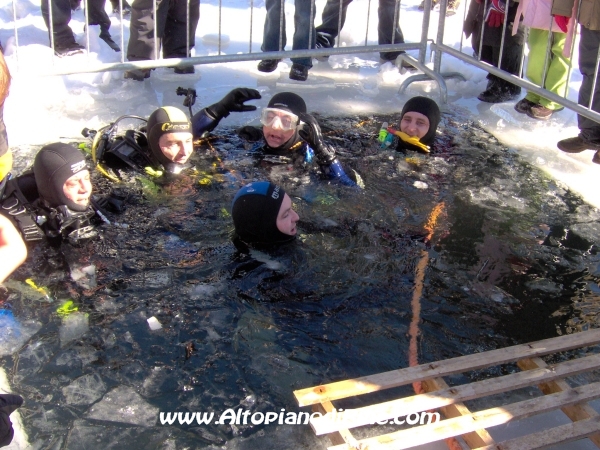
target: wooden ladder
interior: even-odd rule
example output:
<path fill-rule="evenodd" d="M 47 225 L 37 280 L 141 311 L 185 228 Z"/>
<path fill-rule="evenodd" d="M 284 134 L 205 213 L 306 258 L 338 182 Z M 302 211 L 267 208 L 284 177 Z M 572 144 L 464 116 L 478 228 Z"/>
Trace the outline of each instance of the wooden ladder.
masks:
<path fill-rule="evenodd" d="M 588 331 L 460 357 L 294 391 L 299 406 L 309 406 L 324 415 L 311 419 L 311 426 L 317 435 L 328 435 L 332 443 L 329 450 L 372 449 L 403 449 L 460 436 L 470 449 L 526 450 L 588 438 L 600 449 L 600 415 L 585 402 L 600 398 L 600 381 L 572 388 L 564 378 L 600 369 L 600 352 L 548 366 L 540 357 L 545 355 L 597 345 L 600 341 L 600 328 Z M 558 409 L 562 410 L 573 422 L 496 444 L 485 429 Z M 439 409 L 446 419 L 358 440 L 352 434 L 351 429 L 371 425 L 378 422 Z M 426 393 L 392 400 L 341 412 L 332 403 L 337 400 L 410 384 L 421 381 Z M 536 385 L 545 395 L 472 413 L 462 402 Z M 499 365 L 515 362 L 522 371 L 453 387 L 449 387 L 442 377 Z"/>

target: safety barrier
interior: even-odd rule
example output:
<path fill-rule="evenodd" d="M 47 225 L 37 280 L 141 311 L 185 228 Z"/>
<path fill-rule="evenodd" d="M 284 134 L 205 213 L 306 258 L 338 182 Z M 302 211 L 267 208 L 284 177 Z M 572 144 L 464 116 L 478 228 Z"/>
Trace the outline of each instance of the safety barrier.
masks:
<path fill-rule="evenodd" d="M 265 7 L 257 8 L 251 0 L 249 22 L 246 26 L 248 32 L 247 51 L 225 54 L 223 48 L 228 36 L 224 31 L 231 29 L 223 26 L 225 14 L 231 14 L 231 8 L 225 8 L 222 0 L 218 0 L 217 23 L 210 23 L 202 18 L 213 5 L 201 2 L 199 28 L 210 31 L 215 28 L 216 55 L 207 54 L 186 58 L 155 59 L 139 61 L 126 61 L 126 36 L 129 32 L 126 19 L 123 15 L 123 0 L 119 0 L 120 4 L 119 24 L 121 53 L 119 62 L 100 63 L 88 61 L 74 65 L 59 63 L 59 58 L 53 56 L 51 64 L 40 64 L 37 60 L 36 75 L 63 75 L 81 73 L 183 66 L 297 57 L 319 58 L 326 56 L 392 51 L 418 50 L 418 57 L 414 58 L 408 54 L 401 55 L 400 59 L 419 69 L 423 73 L 409 77 L 400 85 L 400 93 L 411 83 L 424 80 L 435 80 L 439 86 L 441 103 L 447 103 L 447 88 L 444 80 L 448 78 L 464 78 L 460 72 L 442 73 L 441 68 L 442 55 L 446 54 L 474 66 L 561 105 L 600 124 L 600 114 L 590 109 L 591 98 L 583 105 L 566 98 L 567 91 L 561 96 L 527 80 L 485 62 L 464 50 L 462 32 L 460 39 L 459 49 L 446 44 L 444 38 L 446 15 L 448 0 L 439 0 L 440 8 L 436 39 L 429 43 L 427 36 L 430 22 L 432 0 L 425 0 L 421 26 L 421 37 L 419 42 L 368 45 L 371 12 L 375 4 L 374 0 L 368 0 L 365 23 L 365 45 L 340 46 L 339 39 L 333 48 L 319 48 L 303 50 L 283 50 L 282 36 L 285 32 L 283 6 L 286 0 L 281 0 L 279 51 L 265 52 L 254 49 L 262 40 L 262 34 L 255 32 L 256 27 L 264 25 Z M 13 0 L 12 4 L 16 66 L 18 74 L 23 59 L 19 53 L 19 23 L 17 11 L 17 1 Z M 504 19 L 500 56 L 504 51 L 508 12 L 506 7 Z M 157 36 L 157 27 L 153 26 L 154 55 L 160 55 Z M 432 68 L 425 64 L 428 48 L 434 56 Z M 91 38 L 90 27 L 86 27 L 86 47 L 89 55 Z M 185 0 L 187 5 L 187 15 L 186 32 L 190 27 L 190 0 Z M 50 29 L 54 30 L 53 7 L 48 10 Z M 315 0 L 310 0 L 311 15 L 316 15 L 319 21 Z M 395 2 L 394 18 L 400 13 L 400 0 L 386 0 Z M 155 23 L 160 1 L 152 0 Z M 84 8 L 84 22 L 90 23 L 89 8 Z M 349 0 L 339 0 L 340 11 L 349 4 Z M 551 57 L 551 42 L 549 39 L 545 58 Z M 55 48 L 54 33 L 49 33 L 51 47 Z M 85 5 L 104 0 L 83 0 Z M 568 78 L 576 65 L 571 61 Z M 600 59 L 599 54 L 595 65 L 597 75 Z M 572 54 L 577 41 L 573 38 L 571 46 Z M 45 0 L 52 5 L 56 2 L 69 0 Z M 312 34 L 309 38 L 309 48 L 314 43 Z M 523 67 L 525 43 L 520 63 Z M 186 45 L 190 49 L 191 43 L 188 37 Z M 342 22 L 340 14 L 338 25 L 341 29 Z M 486 6 L 491 0 L 482 0 Z M 547 78 L 545 69 L 542 79 Z M 354 35 L 361 30 L 353 30 Z M 481 41 L 485 35 L 481 32 Z M 357 8 L 361 5 L 350 5 Z M 465 4 L 465 19 L 467 9 Z"/>
<path fill-rule="evenodd" d="M 216 55 L 205 54 L 186 58 L 151 59 L 136 61 L 127 61 L 126 50 L 128 42 L 123 38 L 130 33 L 128 23 L 123 14 L 123 0 L 119 0 L 121 6 L 119 16 L 119 24 L 121 53 L 119 62 L 98 63 L 89 61 L 75 65 L 60 63 L 61 58 L 54 56 L 50 65 L 39 67 L 36 75 L 63 75 L 137 69 L 147 69 L 163 67 L 176 67 L 269 59 L 279 59 L 297 57 L 311 57 L 316 58 L 334 55 L 342 55 L 362 53 L 417 50 L 419 54 L 417 59 L 411 58 L 411 62 L 420 69 L 428 70 L 423 64 L 427 50 L 427 35 L 429 26 L 431 0 L 426 0 L 427 6 L 423 14 L 421 38 L 419 42 L 401 43 L 394 43 L 383 45 L 368 44 L 371 11 L 377 4 L 372 0 L 368 0 L 365 27 L 365 45 L 342 47 L 338 44 L 332 48 L 319 48 L 303 50 L 283 50 L 282 38 L 279 42 L 279 51 L 263 52 L 252 48 L 261 45 L 255 38 L 256 22 L 260 21 L 260 28 L 264 25 L 263 15 L 265 8 L 261 7 L 258 15 L 254 0 L 250 0 L 250 15 L 247 27 L 249 34 L 246 42 L 248 50 L 231 54 L 223 54 L 224 42 L 228 40 L 228 35 L 224 32 L 223 21 L 223 0 L 218 0 L 218 19 L 217 24 L 202 22 L 203 12 L 214 5 L 200 3 L 200 19 L 197 29 L 211 30 L 216 26 L 215 41 L 217 49 Z M 17 17 L 17 0 L 12 0 L 14 41 L 17 72 L 26 64 L 25 57 L 19 53 L 19 29 Z M 154 54 L 159 56 L 156 21 L 160 0 L 153 0 L 154 16 Z M 50 45 L 55 50 L 54 33 L 54 22 L 52 12 L 54 8 L 49 7 Z M 89 55 L 91 41 L 90 28 L 86 27 L 85 47 Z M 320 12 L 316 10 L 315 0 L 311 0 L 311 14 L 317 13 L 316 21 L 318 25 Z M 395 16 L 400 15 L 400 0 L 389 0 L 395 3 Z M 90 23 L 88 8 L 84 8 L 84 23 Z M 280 19 L 280 37 L 285 32 L 284 21 Z M 191 26 L 188 8 L 186 31 Z M 281 4 L 281 19 L 283 19 L 283 5 L 286 0 L 279 0 Z M 83 0 L 85 5 L 102 0 Z M 309 47 L 312 46 L 313 35 L 309 37 Z M 48 0 L 51 4 L 60 0 Z M 192 46 L 188 39 L 187 48 Z M 258 40 L 262 42 L 262 32 Z M 191 0 L 185 0 L 189 6 Z M 238 27 L 237 23 L 231 25 Z M 343 0 L 346 4 L 349 0 Z"/>
<path fill-rule="evenodd" d="M 561 96 L 542 87 L 545 83 L 549 62 L 552 52 L 552 33 L 550 33 L 546 49 L 542 81 L 539 85 L 482 61 L 480 57 L 482 43 L 484 38 L 484 34 L 482 30 L 479 42 L 475 46 L 475 55 L 466 53 L 463 47 L 462 32 L 459 40 L 460 44 L 458 49 L 444 43 L 444 36 L 446 15 L 448 0 L 440 0 L 440 10 L 436 41 L 431 44 L 431 51 L 435 52 L 433 68 L 434 77 L 427 73 L 409 77 L 401 84 L 400 91 L 404 90 L 411 83 L 428 79 L 435 79 L 440 85 L 442 101 L 445 101 L 445 78 L 465 78 L 459 73 L 441 73 L 441 61 L 444 53 L 521 87 L 551 101 L 559 104 L 591 120 L 600 123 L 600 114 L 586 106 L 591 106 L 593 93 L 596 89 L 595 82 L 591 90 L 592 94 L 583 105 L 566 98 L 572 71 L 578 66 L 572 57 L 569 66 L 565 93 Z M 511 26 L 508 20 L 509 8 L 505 8 L 502 26 L 502 37 L 500 45 L 500 55 L 497 61 L 502 61 L 504 53 L 507 27 Z M 524 72 L 523 68 L 524 54 L 527 43 L 527 29 L 521 54 L 521 64 L 519 73 Z M 600 63 L 600 51 L 596 59 L 594 81 L 597 77 Z M 577 38 L 573 37 L 571 44 L 571 54 L 573 56 Z M 487 5 L 493 0 L 482 0 L 487 11 Z M 466 5 L 464 16 L 466 20 L 468 4 Z M 580 5 L 582 0 L 575 0 Z M 575 31 L 580 26 L 575 24 Z M 479 0 L 469 0 L 474 3 Z"/>

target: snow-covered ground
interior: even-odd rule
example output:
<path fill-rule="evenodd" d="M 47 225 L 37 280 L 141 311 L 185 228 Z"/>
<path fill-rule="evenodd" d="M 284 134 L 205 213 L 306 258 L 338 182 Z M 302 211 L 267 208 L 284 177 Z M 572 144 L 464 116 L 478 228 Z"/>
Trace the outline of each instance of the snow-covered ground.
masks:
<path fill-rule="evenodd" d="M 7 0 L 0 2 L 0 39 L 5 47 L 7 61 L 13 74 L 11 90 L 5 106 L 5 117 L 10 143 L 18 155 L 32 152 L 45 143 L 69 139 L 80 140 L 83 127 L 97 128 L 123 114 L 148 115 L 161 105 L 181 106 L 183 98 L 174 94 L 177 87 L 194 87 L 198 94 L 196 109 L 217 101 L 232 88 L 241 86 L 258 88 L 264 98 L 256 104 L 263 107 L 274 93 L 281 90 L 293 90 L 304 97 L 311 112 L 334 116 L 399 112 L 407 99 L 415 95 L 429 95 L 439 101 L 437 88 L 434 82 L 415 82 L 401 95 L 397 88 L 410 74 L 401 74 L 390 62 L 380 66 L 378 54 L 334 55 L 324 62 L 316 61 L 307 82 L 289 81 L 290 60 L 279 63 L 278 70 L 268 75 L 256 71 L 256 61 L 197 66 L 195 75 L 175 75 L 171 69 L 162 68 L 152 72 L 151 78 L 143 82 L 124 80 L 122 72 L 74 75 L 62 77 L 39 77 L 38 73 L 54 64 L 61 68 L 79 67 L 83 70 L 95 62 L 122 62 L 122 54 L 114 52 L 99 39 L 97 27 L 91 27 L 89 54 L 60 59 L 54 58 L 47 44 L 47 32 L 40 13 L 39 1 L 17 3 L 14 10 L 17 18 L 19 48 L 17 52 L 13 27 L 13 4 Z M 600 166 L 590 163 L 593 153 L 589 151 L 574 155 L 564 154 L 556 148 L 557 140 L 578 135 L 576 115 L 566 110 L 555 114 L 550 121 L 540 122 L 514 112 L 514 102 L 492 105 L 479 102 L 476 95 L 485 89 L 487 73 L 445 55 L 442 70 L 462 72 L 467 81 L 448 80 L 448 103 L 443 109 L 462 108 L 470 112 L 473 118 L 529 162 L 580 194 L 592 205 L 600 208 L 600 192 L 594 179 L 600 175 Z M 194 55 L 217 55 L 217 36 L 220 26 L 222 34 L 222 53 L 231 54 L 248 51 L 250 34 L 252 33 L 252 52 L 259 52 L 265 13 L 263 1 L 244 1 L 226 0 L 220 6 L 216 0 L 202 1 Z M 341 35 L 341 46 L 362 45 L 365 41 L 368 0 L 356 0 L 349 6 L 346 26 Z M 420 37 L 423 12 L 418 11 L 419 0 L 402 1 L 401 24 L 407 42 L 416 42 Z M 460 43 L 464 8 L 463 2 L 457 14 L 446 19 L 446 44 L 458 47 Z M 126 16 L 121 28 L 120 18 L 111 14 L 114 41 L 127 43 L 130 22 Z M 258 122 L 256 112 L 231 114 L 222 124 L 231 126 Z M 81 10 L 73 13 L 71 25 L 80 43 L 87 45 L 83 32 L 84 16 Z M 376 44 L 377 2 L 371 2 L 367 43 Z M 575 100 L 582 79 L 575 64 L 569 87 L 569 98 Z M 289 43 L 293 32 L 293 0 L 286 2 L 287 34 Z M 431 16 L 430 37 L 435 38 L 439 14 L 434 11 Z M 322 11 L 325 1 L 317 0 L 317 11 Z M 0 370 L 0 380 L 5 387 L 5 381 Z M 18 441 L 13 448 L 20 448 Z"/>
<path fill-rule="evenodd" d="M 411 74 L 400 74 L 391 63 L 380 65 L 377 53 L 333 56 L 326 62 L 315 62 L 307 82 L 295 82 L 288 79 L 289 60 L 282 62 L 273 74 L 263 74 L 256 71 L 256 61 L 197 66 L 194 75 L 177 75 L 165 68 L 154 71 L 150 79 L 142 83 L 123 79 L 122 72 L 112 72 L 41 78 L 35 75 L 54 64 L 57 68 L 86 67 L 96 62 L 120 62 L 124 55 L 113 51 L 98 38 L 98 27 L 90 27 L 90 54 L 61 59 L 53 58 L 47 43 L 47 32 L 37 3 L 16 3 L 16 14 L 19 33 L 18 65 L 12 19 L 14 6 L 7 0 L 0 8 L 0 38 L 5 45 L 8 62 L 14 74 L 10 97 L 7 101 L 5 116 L 11 145 L 22 149 L 66 138 L 78 138 L 81 128 L 102 125 L 124 113 L 147 115 L 160 105 L 181 105 L 182 98 L 175 95 L 175 87 L 194 87 L 198 93 L 197 109 L 218 100 L 234 86 L 257 87 L 267 99 L 277 90 L 287 89 L 297 91 L 306 99 L 309 110 L 327 115 L 364 114 L 400 111 L 405 100 L 414 95 L 426 93 L 439 100 L 434 82 L 414 82 L 402 96 L 398 94 L 398 85 Z M 522 154 L 525 159 L 582 195 L 589 203 L 600 207 L 600 195 L 592 179 L 599 174 L 600 167 L 591 163 L 592 151 L 568 156 L 556 149 L 556 141 L 577 135 L 576 114 L 566 110 L 554 115 L 550 121 L 541 122 L 516 113 L 511 103 L 493 105 L 479 102 L 476 97 L 486 86 L 485 72 L 445 55 L 442 66 L 443 71 L 460 71 L 468 81 L 448 80 L 449 101 L 445 108 L 465 108 L 478 121 L 504 143 Z M 220 27 L 222 55 L 249 51 L 259 52 L 265 13 L 263 1 L 224 1 L 220 7 L 216 0 L 202 2 L 194 55 L 218 55 L 217 38 Z M 376 44 L 377 4 L 366 0 L 356 0 L 349 7 L 346 25 L 341 36 L 341 46 L 363 45 L 367 34 L 366 16 L 369 12 L 368 44 Z M 419 0 L 402 1 L 401 23 L 407 42 L 419 41 L 423 13 L 418 10 Z M 456 15 L 445 19 L 445 43 L 457 47 L 461 46 L 461 33 L 465 4 L 462 3 Z M 127 16 L 121 26 L 119 16 L 111 14 L 113 38 L 118 42 L 128 42 L 129 22 Z M 73 13 L 71 25 L 81 44 L 88 45 L 83 31 L 84 13 L 80 10 Z M 236 125 L 256 120 L 257 113 L 231 114 L 223 124 Z M 568 98 L 576 100 L 581 78 L 575 62 Z M 289 43 L 293 32 L 293 1 L 286 3 L 287 34 Z M 429 36 L 435 38 L 439 15 L 435 10 L 431 16 Z M 324 8 L 324 0 L 317 0 L 316 7 L 319 13 Z M 470 53 L 469 41 L 463 41 L 465 52 Z M 316 24 L 321 23 L 318 12 Z"/>

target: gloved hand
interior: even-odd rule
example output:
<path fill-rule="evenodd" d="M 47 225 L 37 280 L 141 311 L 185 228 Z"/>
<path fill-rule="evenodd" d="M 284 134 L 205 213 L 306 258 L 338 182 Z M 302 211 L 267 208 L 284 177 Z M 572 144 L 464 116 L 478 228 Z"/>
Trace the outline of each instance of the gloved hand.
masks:
<path fill-rule="evenodd" d="M 120 214 L 124 212 L 126 208 L 126 202 L 129 195 L 128 195 L 126 191 L 119 189 L 114 189 L 109 195 L 96 199 L 92 198 L 92 204 L 97 210 L 100 209 L 104 213 L 109 212 L 115 214 Z"/>
<path fill-rule="evenodd" d="M 303 126 L 299 131 L 300 137 L 306 141 L 315 152 L 319 163 L 322 164 L 326 164 L 332 162 L 335 158 L 335 152 L 332 147 L 325 144 L 320 127 L 316 119 L 312 115 L 304 113 L 300 115 L 300 121 L 304 122 Z"/>
<path fill-rule="evenodd" d="M 553 16 L 556 23 L 561 30 L 562 32 L 567 33 L 568 29 L 568 25 L 570 18 L 565 16 L 564 16 L 557 15 Z"/>
<path fill-rule="evenodd" d="M 236 88 L 231 91 L 220 101 L 206 108 L 206 111 L 217 121 L 227 116 L 232 112 L 239 112 L 252 111 L 258 108 L 254 105 L 245 105 L 244 102 L 261 98 L 260 94 L 257 90 L 248 88 Z"/>
<path fill-rule="evenodd" d="M 505 1 L 501 0 L 491 0 L 490 3 L 488 13 L 485 19 L 489 26 L 494 28 L 502 26 L 504 21 L 505 9 Z"/>
<path fill-rule="evenodd" d="M 238 136 L 250 142 L 257 142 L 263 137 L 263 133 L 260 129 L 253 126 L 248 125 L 243 127 L 237 131 Z"/>

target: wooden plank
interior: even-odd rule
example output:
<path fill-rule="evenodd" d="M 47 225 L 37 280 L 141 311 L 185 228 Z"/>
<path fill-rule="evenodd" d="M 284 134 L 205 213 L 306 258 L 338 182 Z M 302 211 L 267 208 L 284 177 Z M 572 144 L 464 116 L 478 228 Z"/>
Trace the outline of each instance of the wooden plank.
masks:
<path fill-rule="evenodd" d="M 351 447 L 358 445 L 356 440 L 349 430 L 345 429 L 341 429 L 337 431 L 329 434 L 326 436 L 331 440 L 332 444 L 336 445 L 348 443 Z M 313 411 L 318 412 L 322 414 L 326 414 L 333 411 L 335 408 L 331 402 L 325 402 L 322 404 L 317 404 L 312 407 Z"/>
<path fill-rule="evenodd" d="M 575 422 L 600 416 L 592 407 L 587 404 L 575 404 L 577 405 L 568 406 L 561 409 L 565 415 Z M 559 379 L 557 380 L 539 384 L 538 386 L 543 393 L 547 395 L 548 394 L 569 390 L 570 386 L 563 380 Z M 540 358 L 532 358 L 518 361 L 517 364 L 522 370 L 531 370 L 533 369 L 547 367 L 547 364 Z M 600 449 L 600 432 L 589 436 L 590 441 Z"/>
<path fill-rule="evenodd" d="M 564 362 L 551 367 L 542 368 L 525 371 L 432 392 L 393 400 L 377 404 L 330 414 L 311 420 L 310 424 L 317 435 L 326 434 L 342 429 L 349 429 L 424 411 L 433 410 L 456 403 L 534 385 L 538 383 L 574 375 L 600 367 L 600 353 Z"/>
<path fill-rule="evenodd" d="M 484 429 L 480 429 L 469 433 L 463 434 L 462 437 L 471 449 L 494 444 L 494 441 L 490 434 Z M 440 408 L 443 414 L 446 418 L 453 418 L 471 414 L 471 411 L 461 402 L 457 402 L 457 403 Z M 441 378 L 429 380 L 422 382 L 422 385 L 426 392 L 430 392 L 449 388 L 448 384 Z"/>
<path fill-rule="evenodd" d="M 450 359 L 358 378 L 294 391 L 300 407 L 378 391 L 428 379 L 436 378 L 471 370 L 478 369 L 514 361 L 518 359 L 535 357 L 582 347 L 593 345 L 600 343 L 600 329 L 594 329 L 583 332 L 544 340 Z"/>
<path fill-rule="evenodd" d="M 505 441 L 492 445 L 481 447 L 476 450 L 530 450 L 550 447 L 559 444 L 564 444 L 588 437 L 597 432 L 600 427 L 600 416 L 595 417 L 537 432 L 526 436 Z"/>
<path fill-rule="evenodd" d="M 488 428 L 557 409 L 563 406 L 575 404 L 595 399 L 600 397 L 600 382 L 565 391 L 478 412 L 465 416 L 449 419 L 443 421 L 399 431 L 376 437 L 364 439 L 359 441 L 360 448 L 379 449 L 405 449 L 445 439 L 483 428 Z M 345 444 L 329 447 L 329 450 L 353 450 Z"/>

